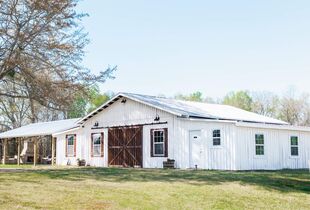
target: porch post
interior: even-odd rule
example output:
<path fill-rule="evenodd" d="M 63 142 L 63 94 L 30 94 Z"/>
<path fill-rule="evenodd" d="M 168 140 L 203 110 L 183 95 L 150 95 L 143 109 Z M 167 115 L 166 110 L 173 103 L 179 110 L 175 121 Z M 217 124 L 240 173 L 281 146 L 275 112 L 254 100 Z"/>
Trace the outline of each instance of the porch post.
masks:
<path fill-rule="evenodd" d="M 21 138 L 18 138 L 18 142 L 17 155 L 17 164 L 20 165 L 20 156 L 21 142 Z"/>
<path fill-rule="evenodd" d="M 6 163 L 7 149 L 7 139 L 4 139 L 3 148 L 3 165 L 7 164 Z"/>
<path fill-rule="evenodd" d="M 54 166 L 55 162 L 54 163 L 55 159 L 55 144 L 56 138 L 54 138 L 53 135 L 51 140 L 52 142 L 52 162 L 51 160 L 52 166 Z"/>
<path fill-rule="evenodd" d="M 33 151 L 34 149 L 34 158 L 33 163 L 35 167 L 37 163 L 37 138 L 34 138 L 33 147 L 34 145 Z"/>

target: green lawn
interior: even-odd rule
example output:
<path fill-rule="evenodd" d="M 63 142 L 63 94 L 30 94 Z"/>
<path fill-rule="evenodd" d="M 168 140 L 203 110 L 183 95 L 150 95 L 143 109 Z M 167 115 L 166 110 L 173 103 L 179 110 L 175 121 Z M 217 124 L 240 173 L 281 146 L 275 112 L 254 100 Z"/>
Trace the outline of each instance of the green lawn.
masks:
<path fill-rule="evenodd" d="M 46 168 L 50 168 L 50 166 L 48 165 L 38 165 L 34 167 L 33 164 L 22 164 L 19 166 L 16 164 L 8 164 L 4 165 L 0 164 L 0 169 L 28 169 L 33 168 L 33 169 L 45 167 Z"/>
<path fill-rule="evenodd" d="M 35 170 L 31 168 L 23 168 L 17 171 L 11 171 L 6 168 L 0 170 L 0 209 L 7 209 L 124 209 L 243 209 L 310 209 L 310 171 L 302 170 L 295 171 L 288 170 L 269 172 L 240 172 L 206 171 L 173 170 L 139 169 L 95 168 L 39 168 Z"/>

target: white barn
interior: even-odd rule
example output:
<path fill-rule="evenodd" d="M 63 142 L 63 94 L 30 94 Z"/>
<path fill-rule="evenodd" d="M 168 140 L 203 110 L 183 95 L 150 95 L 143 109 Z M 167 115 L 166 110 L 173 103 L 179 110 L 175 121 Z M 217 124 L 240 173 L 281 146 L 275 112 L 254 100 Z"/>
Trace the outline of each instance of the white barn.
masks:
<path fill-rule="evenodd" d="M 104 167 L 115 166 L 128 166 L 148 168 L 162 168 L 164 163 L 168 158 L 175 160 L 175 167 L 184 169 L 191 168 L 228 170 L 271 170 L 288 168 L 293 169 L 308 168 L 310 157 L 310 128 L 292 126 L 285 122 L 260 115 L 229 106 L 183 101 L 136 94 L 119 93 L 109 101 L 85 117 L 77 121 L 76 125 L 72 129 L 52 134 L 56 139 L 56 165 L 76 164 L 77 159 L 85 160 L 87 165 Z"/>

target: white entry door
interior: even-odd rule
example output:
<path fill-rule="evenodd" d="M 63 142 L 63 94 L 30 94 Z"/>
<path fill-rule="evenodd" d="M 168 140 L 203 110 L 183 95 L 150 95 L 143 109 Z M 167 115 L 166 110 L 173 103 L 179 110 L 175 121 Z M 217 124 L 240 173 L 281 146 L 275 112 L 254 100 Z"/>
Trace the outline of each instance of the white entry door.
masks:
<path fill-rule="evenodd" d="M 193 168 L 202 168 L 201 162 L 203 149 L 202 147 L 201 132 L 200 130 L 194 130 L 196 131 L 191 131 L 189 132 L 190 144 L 190 167 Z"/>

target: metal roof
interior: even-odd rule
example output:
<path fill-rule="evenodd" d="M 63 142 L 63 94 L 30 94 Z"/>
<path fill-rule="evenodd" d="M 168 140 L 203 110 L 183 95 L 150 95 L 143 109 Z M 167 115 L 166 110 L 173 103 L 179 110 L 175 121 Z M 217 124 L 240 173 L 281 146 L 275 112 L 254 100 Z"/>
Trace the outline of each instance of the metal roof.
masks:
<path fill-rule="evenodd" d="M 271 124 L 273 125 L 267 124 L 257 124 L 242 122 L 236 122 L 236 126 L 241 127 L 254 128 L 271 129 L 284 130 L 293 131 L 310 132 L 310 127 L 302 126 L 284 125 L 279 125 Z"/>
<path fill-rule="evenodd" d="M 4 132 L 0 134 L 0 138 L 6 138 L 25 137 L 42 136 L 47 135 L 51 135 L 55 133 L 70 129 L 78 126 L 76 122 L 80 119 L 78 118 L 74 118 L 76 119 L 72 119 L 53 121 L 47 122 L 35 123 L 27 125 L 14 129 Z"/>
<path fill-rule="evenodd" d="M 159 97 L 138 94 L 128 93 L 119 93 L 109 101 L 81 119 L 78 123 L 82 123 L 111 105 L 116 101 L 123 97 L 136 101 L 167 112 L 182 118 L 200 118 L 204 119 L 225 120 L 246 122 L 259 123 L 273 124 L 284 125 L 288 125 L 288 123 L 283 121 L 261 115 L 243 110 L 238 108 L 226 105 L 212 104 L 197 102 L 185 101 Z"/>

